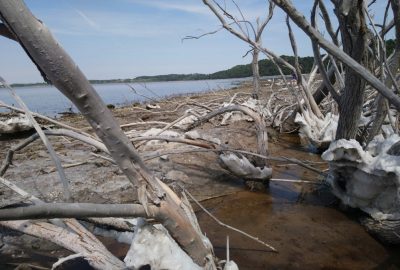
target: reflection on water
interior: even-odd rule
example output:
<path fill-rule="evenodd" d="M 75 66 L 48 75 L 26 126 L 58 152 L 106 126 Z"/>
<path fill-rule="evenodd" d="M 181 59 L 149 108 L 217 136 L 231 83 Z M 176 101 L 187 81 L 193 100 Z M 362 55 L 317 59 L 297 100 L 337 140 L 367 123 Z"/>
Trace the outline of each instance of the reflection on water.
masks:
<path fill-rule="evenodd" d="M 226 255 L 226 236 L 230 238 L 230 255 L 233 260 L 238 263 L 240 269 L 367 269 L 400 269 L 400 263 L 399 248 L 387 247 L 370 236 L 354 218 L 337 209 L 334 198 L 325 185 L 297 184 L 285 182 L 271 182 L 268 189 L 264 192 L 241 191 L 233 195 L 226 196 L 207 201 L 206 206 L 211 212 L 223 222 L 258 237 L 276 248 L 279 253 L 273 253 L 267 248 L 241 235 L 216 224 L 211 218 L 198 209 L 196 212 L 202 229 L 212 241 L 217 256 L 223 260 Z M 270 144 L 271 155 L 286 156 L 312 162 L 321 162 L 320 156 L 305 152 L 299 145 L 297 136 L 281 136 L 275 144 Z M 318 181 L 316 174 L 295 166 L 289 165 L 272 164 L 274 168 L 273 178 L 299 179 L 314 181 Z M 326 164 L 313 163 L 321 169 L 326 168 Z"/>

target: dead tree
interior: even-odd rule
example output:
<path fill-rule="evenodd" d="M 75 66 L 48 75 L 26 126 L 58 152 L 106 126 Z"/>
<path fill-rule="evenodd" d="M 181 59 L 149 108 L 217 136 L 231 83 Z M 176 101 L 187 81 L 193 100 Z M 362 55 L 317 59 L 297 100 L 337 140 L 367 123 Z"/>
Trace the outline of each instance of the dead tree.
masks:
<path fill-rule="evenodd" d="M 302 13 L 297 10 L 290 1 L 284 0 L 271 0 L 284 10 L 298 27 L 303 30 L 305 34 L 306 34 L 321 47 L 338 60 L 342 62 L 346 66 L 357 74 L 367 82 L 381 94 L 388 99 L 389 103 L 393 105 L 397 110 L 400 110 L 400 97 L 394 93 L 394 92 L 383 83 L 366 68 L 360 64 L 334 44 L 326 39 L 319 33 L 317 29 L 313 28 L 310 24 L 305 18 Z"/>
<path fill-rule="evenodd" d="M 333 192 L 346 204 L 359 208 L 379 222 L 367 222 L 367 227 L 392 242 L 398 243 L 399 228 L 398 223 L 399 217 L 398 204 L 399 198 L 398 193 L 400 174 L 390 169 L 400 167 L 398 159 L 390 167 L 385 162 L 397 155 L 397 151 L 392 150 L 398 146 L 399 137 L 396 131 L 385 139 L 376 139 L 374 148 L 367 148 L 363 149 L 360 143 L 352 139 L 356 138 L 360 117 L 365 104 L 366 84 L 370 85 L 372 94 L 378 94 L 376 105 L 384 106 L 385 100 L 393 107 L 400 111 L 400 98 L 395 73 L 398 69 L 399 61 L 396 52 L 387 60 L 385 55 L 383 37 L 389 28 L 395 26 L 396 30 L 396 37 L 400 38 L 399 4 L 398 0 L 390 1 L 394 16 L 393 23 L 384 24 L 379 34 L 367 10 L 365 0 L 332 1 L 335 6 L 335 13 L 338 19 L 341 40 L 343 49 L 339 48 L 339 43 L 325 39 L 319 32 L 315 22 L 315 8 L 319 4 L 321 8 L 322 0 L 315 0 L 311 25 L 289 0 L 272 0 L 308 35 L 313 43 L 315 57 L 319 59 L 319 47 L 323 48 L 334 61 L 343 65 L 344 75 L 343 81 L 340 74 L 336 78 L 341 86 L 341 93 L 336 90 L 333 85 L 321 62 L 319 64 L 324 83 L 339 105 L 340 117 L 335 139 L 322 157 L 330 163 L 330 171 L 327 181 L 331 184 Z M 375 115 L 372 131 L 376 134 L 375 128 L 380 129 L 385 113 Z M 382 50 L 383 54 L 374 54 L 374 42 Z M 381 205 L 380 198 L 385 198 L 388 205 Z M 375 105 L 375 111 L 383 110 Z M 369 19 L 372 30 L 367 27 Z M 389 104 L 384 110 L 390 110 Z M 391 191 L 394 196 L 388 196 Z M 337 68 L 335 73 L 339 73 Z"/>
<path fill-rule="evenodd" d="M 343 51 L 363 66 L 367 67 L 367 60 L 366 56 L 368 37 L 368 29 L 366 22 L 364 2 L 362 1 L 352 0 L 354 1 L 334 1 L 336 15 L 339 21 L 340 30 L 343 47 Z M 345 73 L 345 85 L 339 101 L 339 120 L 336 135 L 336 139 L 354 139 L 356 136 L 363 106 L 365 87 L 366 85 L 365 80 L 350 68 L 346 66 L 344 71 Z"/>
<path fill-rule="evenodd" d="M 199 36 L 187 36 L 183 39 L 198 39 L 204 36 L 214 34 L 224 28 L 236 36 L 248 43 L 252 48 L 245 54 L 252 53 L 252 59 L 251 66 L 253 77 L 253 91 L 252 96 L 254 99 L 258 99 L 261 91 L 259 63 L 259 54 L 263 51 L 259 48 L 263 45 L 261 40 L 262 34 L 267 25 L 272 18 L 275 5 L 271 2 L 270 2 L 268 15 L 261 23 L 258 17 L 256 21 L 256 26 L 245 18 L 239 6 L 233 0 L 232 2 L 236 7 L 240 14 L 241 18 L 239 19 L 227 11 L 227 9 L 215 2 L 216 7 L 206 0 L 202 2 L 209 7 L 214 14 L 215 14 L 222 24 L 222 27 L 218 30 L 206 33 Z M 249 34 L 251 30 L 252 35 Z M 255 47 L 254 44 L 258 44 Z"/>
<path fill-rule="evenodd" d="M 252 62 L 251 67 L 252 65 L 253 81 L 253 98 L 257 99 L 259 98 L 260 90 L 261 90 L 259 64 L 259 56 L 260 50 L 257 48 L 253 48 L 252 53 Z M 274 5 L 274 4 L 270 2 L 269 9 L 268 17 L 260 24 L 259 19 L 257 19 L 257 30 L 254 34 L 254 38 L 255 42 L 261 46 L 262 45 L 261 40 L 262 34 L 269 21 L 270 21 L 273 15 Z"/>
<path fill-rule="evenodd" d="M 204 266 L 211 255 L 210 247 L 206 246 L 201 235 L 192 224 L 190 218 L 181 206 L 181 201 L 167 186 L 162 184 L 151 172 L 146 166 L 129 140 L 123 132 L 109 110 L 84 75 L 69 56 L 51 34 L 49 30 L 37 19 L 33 15 L 21 0 L 14 1 L 0 1 L 0 18 L 3 23 L 1 34 L 7 37 L 15 38 L 24 49 L 39 69 L 46 80 L 52 83 L 66 96 L 71 100 L 86 118 L 99 138 L 102 140 L 115 161 L 137 190 L 139 200 L 149 217 L 153 216 L 150 206 L 157 206 L 162 214 L 156 217 L 171 233 L 176 240 L 198 265 Z"/>

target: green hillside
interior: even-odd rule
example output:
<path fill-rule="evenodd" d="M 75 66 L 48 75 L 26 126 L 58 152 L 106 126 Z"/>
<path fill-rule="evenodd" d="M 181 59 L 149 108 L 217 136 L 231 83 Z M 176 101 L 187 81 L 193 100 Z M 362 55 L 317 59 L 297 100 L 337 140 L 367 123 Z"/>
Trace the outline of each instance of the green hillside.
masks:
<path fill-rule="evenodd" d="M 224 70 L 209 74 L 201 74 L 197 73 L 191 74 L 173 74 L 149 76 L 140 76 L 135 78 L 123 79 L 99 80 L 90 80 L 90 82 L 94 84 L 113 83 L 122 83 L 145 82 L 168 81 L 193 80 L 218 79 L 239 78 L 252 76 L 251 64 L 246 65 L 238 65 L 226 70 Z M 260 76 L 266 76 L 279 75 L 279 72 L 275 65 L 269 60 L 264 59 L 259 61 Z M 312 67 L 314 59 L 313 57 L 299 57 L 299 62 L 303 73 L 309 73 Z M 13 84 L 14 87 L 27 86 L 34 86 L 45 85 L 45 83 L 36 83 L 34 84 Z M 287 56 L 283 55 L 281 57 L 293 65 L 294 63 L 294 56 Z M 291 75 L 291 70 L 283 67 L 282 69 L 285 75 Z"/>

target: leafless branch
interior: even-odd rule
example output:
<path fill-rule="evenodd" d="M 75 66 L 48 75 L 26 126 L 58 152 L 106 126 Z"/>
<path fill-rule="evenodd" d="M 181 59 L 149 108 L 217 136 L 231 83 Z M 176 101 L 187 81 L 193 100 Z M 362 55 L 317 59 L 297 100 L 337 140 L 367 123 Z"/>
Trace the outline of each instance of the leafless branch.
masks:
<path fill-rule="evenodd" d="M 345 53 L 339 48 L 325 39 L 322 35 L 309 24 L 304 17 L 289 1 L 285 0 L 272 0 L 286 12 L 291 18 L 309 37 L 315 41 L 329 53 L 336 57 L 337 59 L 341 61 L 346 65 L 352 70 L 364 79 L 372 86 L 376 89 L 383 95 L 400 111 L 400 98 L 396 95 L 379 80 L 364 67 Z"/>
<path fill-rule="evenodd" d="M 340 100 L 340 98 L 339 94 L 336 91 L 331 83 L 324 66 L 320 53 L 319 45 L 315 42 L 312 39 L 312 44 L 314 55 L 314 57 L 316 61 L 321 75 L 325 85 L 328 89 L 334 99 L 338 104 Z M 313 27 L 317 29 L 316 26 L 316 11 L 318 4 L 322 2 L 323 1 L 316 0 L 314 3 L 311 14 L 311 23 Z"/>
<path fill-rule="evenodd" d="M 56 153 L 48 139 L 43 131 L 32 115 L 30 111 L 26 105 L 13 89 L 7 83 L 1 76 L 0 78 L 0 83 L 9 90 L 11 94 L 19 105 L 23 109 L 25 114 L 33 126 L 43 142 L 49 153 L 51 158 L 55 164 L 61 182 L 63 186 L 63 190 L 66 201 L 71 199 L 71 194 L 69 188 L 69 181 L 66 176 L 59 159 Z"/>

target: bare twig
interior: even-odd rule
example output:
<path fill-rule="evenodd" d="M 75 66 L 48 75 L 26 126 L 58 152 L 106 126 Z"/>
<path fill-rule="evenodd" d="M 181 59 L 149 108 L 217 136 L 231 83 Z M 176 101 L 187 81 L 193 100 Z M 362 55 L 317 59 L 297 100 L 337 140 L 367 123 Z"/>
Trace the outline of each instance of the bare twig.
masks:
<path fill-rule="evenodd" d="M 226 224 L 222 222 L 216 217 L 212 214 L 199 202 L 182 186 L 180 184 L 180 186 L 183 190 L 199 207 L 208 215 L 215 221 L 220 225 L 227 228 L 231 230 L 239 233 L 263 245 L 275 252 L 278 252 L 274 247 L 267 243 L 261 240 L 257 237 L 255 237 L 243 231 L 231 226 Z"/>
<path fill-rule="evenodd" d="M 13 89 L 6 82 L 1 76 L 0 78 L 0 83 L 9 90 L 12 95 L 18 104 L 23 108 L 24 112 L 29 120 L 32 124 L 46 147 L 55 165 L 63 187 L 64 197 L 65 195 L 66 200 L 70 200 L 71 196 L 69 188 L 69 181 L 66 176 L 59 159 L 51 144 L 39 125 L 34 118 L 30 112 L 30 111 L 26 105 Z"/>
<path fill-rule="evenodd" d="M 272 0 L 286 12 L 291 18 L 310 38 L 314 40 L 329 53 L 336 57 L 337 59 L 341 61 L 357 74 L 367 81 L 368 83 L 376 89 L 383 95 L 400 111 L 400 97 L 396 95 L 379 80 L 364 67 L 336 46 L 328 41 L 315 29 L 309 24 L 301 13 L 294 7 L 290 1 L 286 0 Z"/>

